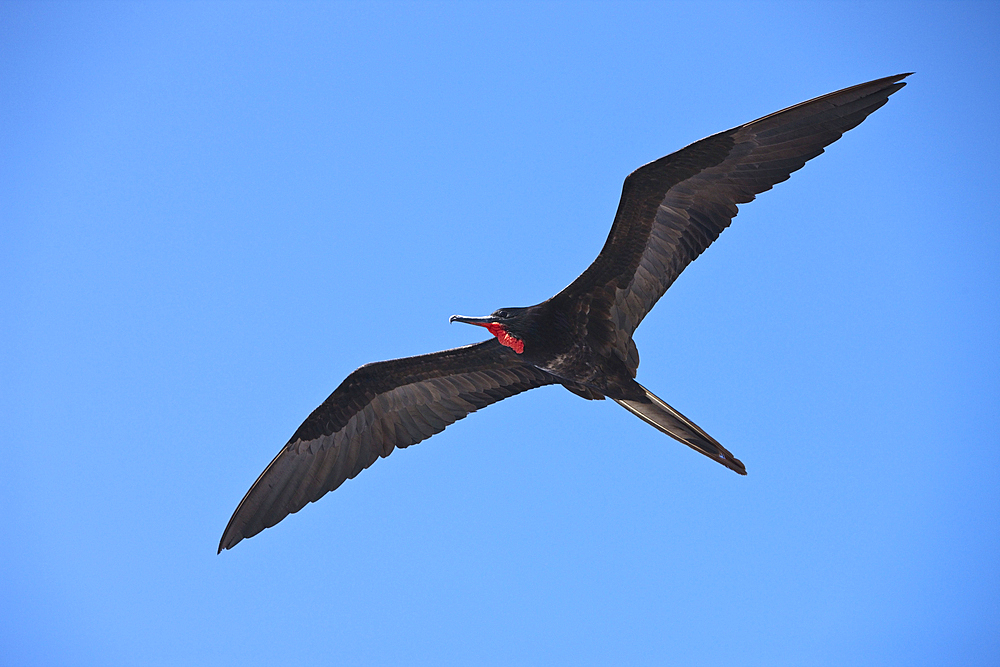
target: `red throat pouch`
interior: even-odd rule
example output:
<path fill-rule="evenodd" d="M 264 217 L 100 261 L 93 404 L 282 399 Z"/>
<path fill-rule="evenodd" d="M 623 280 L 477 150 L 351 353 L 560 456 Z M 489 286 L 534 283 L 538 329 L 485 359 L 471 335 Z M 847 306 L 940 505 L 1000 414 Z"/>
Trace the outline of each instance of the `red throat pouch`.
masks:
<path fill-rule="evenodd" d="M 509 334 L 501 324 L 497 323 L 489 323 L 484 326 L 499 340 L 499 343 L 512 349 L 518 354 L 522 354 L 524 346 L 523 341 Z"/>

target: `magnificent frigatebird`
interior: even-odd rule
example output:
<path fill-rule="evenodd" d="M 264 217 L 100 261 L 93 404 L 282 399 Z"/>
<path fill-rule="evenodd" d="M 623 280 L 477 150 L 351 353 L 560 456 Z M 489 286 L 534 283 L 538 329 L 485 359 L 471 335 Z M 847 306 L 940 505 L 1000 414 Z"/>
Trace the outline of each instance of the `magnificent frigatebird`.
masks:
<path fill-rule="evenodd" d="M 683 270 L 717 238 L 744 204 L 784 180 L 886 102 L 889 96 L 904 86 L 904 73 L 833 92 L 704 139 L 637 169 L 627 177 L 611 231 L 598 257 L 576 280 L 554 297 L 530 307 L 500 309 L 485 317 L 451 316 L 450 321 L 483 326 L 495 337 L 480 343 L 421 356 L 371 363 L 357 369 L 306 419 L 245 495 L 226 527 L 218 549 L 228 549 L 322 497 L 397 448 L 418 443 L 478 409 L 524 391 L 555 383 L 586 399 L 611 398 L 648 424 L 743 476 L 745 465 L 694 423 L 635 381 L 639 358 L 632 335 L 645 316 Z"/>

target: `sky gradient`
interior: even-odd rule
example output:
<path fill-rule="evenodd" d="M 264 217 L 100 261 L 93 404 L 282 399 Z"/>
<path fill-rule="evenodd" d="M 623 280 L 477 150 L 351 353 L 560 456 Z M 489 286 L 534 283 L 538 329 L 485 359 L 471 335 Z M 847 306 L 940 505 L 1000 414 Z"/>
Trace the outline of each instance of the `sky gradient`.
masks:
<path fill-rule="evenodd" d="M 1000 233 L 996 224 L 1000 15 L 998 3 L 121 3 L 1 1 L 0 22 L 0 439 L 4 462 L 0 501 L 7 519 L 0 547 L 0 665 L 608 665 L 994 665 L 1000 662 L 1000 302 Z M 638 330 L 639 381 L 698 423 L 748 466 L 743 479 L 643 424 L 610 401 L 586 402 L 559 387 L 540 388 L 485 409 L 419 445 L 394 453 L 317 503 L 218 557 L 217 540 L 241 497 L 303 419 L 359 364 L 473 343 L 485 333 L 447 319 L 540 302 L 573 280 L 600 251 L 629 171 L 696 140 L 837 88 L 904 71 L 916 72 L 889 103 L 786 181 L 743 208 L 730 229 L 682 275 Z"/>

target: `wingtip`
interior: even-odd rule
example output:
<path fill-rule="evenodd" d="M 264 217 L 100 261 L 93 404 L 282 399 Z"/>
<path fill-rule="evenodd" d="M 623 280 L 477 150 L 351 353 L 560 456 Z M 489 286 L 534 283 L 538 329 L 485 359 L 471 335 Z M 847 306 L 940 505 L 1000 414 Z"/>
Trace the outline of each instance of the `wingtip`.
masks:
<path fill-rule="evenodd" d="M 231 549 L 237 544 L 244 539 L 244 536 L 233 530 L 233 525 L 236 514 L 235 512 L 233 518 L 231 518 L 224 531 L 219 543 L 217 554 L 221 554 L 222 551 Z"/>
<path fill-rule="evenodd" d="M 227 530 L 222 537 L 219 544 L 217 554 L 221 554 L 222 551 L 231 549 L 243 539 L 242 537 L 236 537 L 235 539 L 229 534 L 228 527 Z"/>
<path fill-rule="evenodd" d="M 912 72 L 904 72 L 900 74 L 895 74 L 892 76 L 888 76 L 880 80 L 885 82 L 886 86 L 892 88 L 892 92 L 888 93 L 891 95 L 906 86 L 906 81 L 902 80 L 914 73 Z"/>

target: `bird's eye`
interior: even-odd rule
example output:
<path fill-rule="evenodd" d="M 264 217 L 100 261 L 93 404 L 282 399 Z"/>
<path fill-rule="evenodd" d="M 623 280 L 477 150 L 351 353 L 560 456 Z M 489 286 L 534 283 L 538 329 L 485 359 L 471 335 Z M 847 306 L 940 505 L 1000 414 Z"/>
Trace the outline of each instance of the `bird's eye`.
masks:
<path fill-rule="evenodd" d="M 503 318 L 507 318 L 509 317 L 509 313 L 507 311 L 503 310 L 499 310 L 496 312 L 496 316 Z"/>

